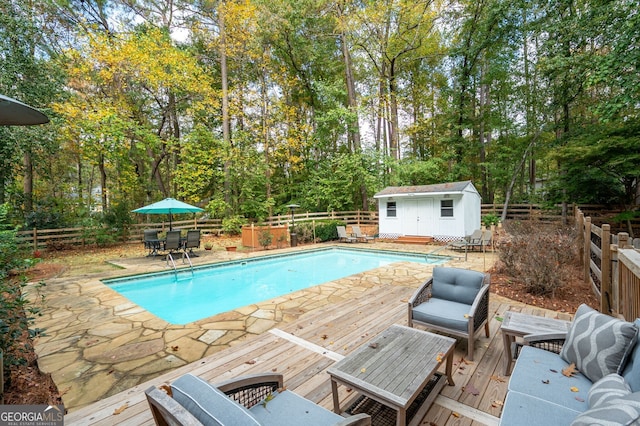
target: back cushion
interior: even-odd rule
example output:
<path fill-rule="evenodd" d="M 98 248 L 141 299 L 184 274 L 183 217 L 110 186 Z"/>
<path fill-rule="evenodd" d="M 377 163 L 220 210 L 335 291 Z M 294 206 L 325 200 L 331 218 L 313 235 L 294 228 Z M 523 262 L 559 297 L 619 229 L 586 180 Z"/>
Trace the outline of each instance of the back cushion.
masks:
<path fill-rule="evenodd" d="M 219 426 L 259 426 L 259 423 L 248 410 L 231 399 L 221 391 L 204 380 L 190 374 L 186 374 L 173 382 L 171 386 L 173 398 L 201 422 L 205 425 Z"/>
<path fill-rule="evenodd" d="M 630 356 L 624 369 L 622 374 L 633 392 L 637 392 L 640 391 L 640 344 L 636 343 L 636 344 Z M 634 324 L 640 331 L 640 318 L 635 320 Z"/>
<path fill-rule="evenodd" d="M 458 268 L 438 267 L 434 267 L 433 274 L 432 297 L 471 305 L 483 283 L 484 274 L 480 272 Z"/>

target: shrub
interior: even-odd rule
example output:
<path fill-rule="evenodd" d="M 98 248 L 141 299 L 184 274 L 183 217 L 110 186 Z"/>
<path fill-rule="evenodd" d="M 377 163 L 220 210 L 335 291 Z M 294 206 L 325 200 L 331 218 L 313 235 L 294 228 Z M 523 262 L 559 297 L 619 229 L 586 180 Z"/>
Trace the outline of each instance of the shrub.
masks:
<path fill-rule="evenodd" d="M 483 226 L 488 227 L 489 227 L 493 225 L 498 225 L 500 219 L 497 215 L 493 214 L 488 214 L 484 216 L 483 216 L 481 220 Z"/>
<path fill-rule="evenodd" d="M 266 249 L 271 245 L 273 238 L 273 234 L 272 234 L 270 229 L 264 229 L 259 233 L 258 237 L 258 241 L 261 246 L 265 249 Z"/>
<path fill-rule="evenodd" d="M 230 235 L 238 235 L 241 233 L 242 227 L 246 222 L 245 218 L 236 215 L 228 218 L 224 218 L 222 221 L 222 228 L 224 232 Z"/>
<path fill-rule="evenodd" d="M 523 283 L 528 292 L 537 295 L 548 295 L 555 296 L 555 293 L 569 278 L 566 266 L 577 261 L 576 234 L 572 228 L 557 226 L 545 226 L 538 223 L 506 222 L 505 227 L 507 235 L 498 242 L 500 262 L 504 272 Z"/>

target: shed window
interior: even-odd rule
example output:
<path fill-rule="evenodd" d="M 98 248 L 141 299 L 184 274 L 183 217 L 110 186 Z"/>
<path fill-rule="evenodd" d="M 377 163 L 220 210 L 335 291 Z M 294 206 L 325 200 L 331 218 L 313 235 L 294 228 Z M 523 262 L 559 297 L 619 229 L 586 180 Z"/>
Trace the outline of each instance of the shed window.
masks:
<path fill-rule="evenodd" d="M 395 201 L 388 201 L 387 204 L 387 217 L 395 217 L 397 216 L 396 203 Z"/>
<path fill-rule="evenodd" d="M 441 203 L 441 217 L 452 217 L 454 216 L 453 207 L 453 200 L 441 200 L 440 205 Z"/>

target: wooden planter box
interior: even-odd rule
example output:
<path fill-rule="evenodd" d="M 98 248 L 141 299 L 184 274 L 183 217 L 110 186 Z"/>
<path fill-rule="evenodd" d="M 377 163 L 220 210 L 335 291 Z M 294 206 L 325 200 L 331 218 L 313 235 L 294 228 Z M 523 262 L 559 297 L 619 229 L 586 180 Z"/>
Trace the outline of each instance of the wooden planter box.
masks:
<path fill-rule="evenodd" d="M 244 226 L 242 229 L 242 245 L 246 247 L 257 248 L 262 248 L 259 239 L 260 234 L 265 230 L 269 230 L 272 235 L 272 240 L 271 245 L 267 248 L 274 248 L 278 247 L 278 240 L 280 239 L 283 241 L 279 244 L 283 247 L 288 246 L 288 236 L 289 234 L 288 225 L 273 226 Z"/>

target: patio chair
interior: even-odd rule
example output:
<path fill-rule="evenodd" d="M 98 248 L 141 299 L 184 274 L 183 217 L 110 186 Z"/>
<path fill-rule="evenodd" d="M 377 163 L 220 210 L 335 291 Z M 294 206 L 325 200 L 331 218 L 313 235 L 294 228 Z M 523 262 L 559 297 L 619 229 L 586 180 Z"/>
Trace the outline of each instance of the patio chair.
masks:
<path fill-rule="evenodd" d="M 414 294 L 408 302 L 408 324 L 411 328 L 416 324 L 452 335 L 467 338 L 468 342 L 468 360 L 473 360 L 475 334 L 484 326 L 486 337 L 489 337 L 488 313 L 489 307 L 489 297 L 490 275 L 475 271 L 457 268 L 441 267 L 434 267 L 432 278 L 425 282 Z"/>
<path fill-rule="evenodd" d="M 448 244 L 448 247 L 455 250 L 473 249 L 481 240 L 483 233 L 482 229 L 477 229 L 470 235 L 462 239 L 457 241 L 453 241 Z"/>
<path fill-rule="evenodd" d="M 341 242 L 348 242 L 350 243 L 357 242 L 357 238 L 352 236 L 347 235 L 345 226 L 336 226 L 337 231 L 339 240 Z"/>
<path fill-rule="evenodd" d="M 358 225 L 353 225 L 352 228 L 353 235 L 354 235 L 356 239 L 365 242 L 371 241 L 375 241 L 375 237 L 373 236 L 369 236 L 365 234 L 362 234 L 362 233 Z"/>
<path fill-rule="evenodd" d="M 283 376 L 279 374 L 261 374 L 242 377 L 215 385 L 211 384 L 200 378 L 186 373 L 171 384 L 171 395 L 153 386 L 145 391 L 156 425 L 266 425 L 289 426 L 297 425 L 314 426 L 337 425 L 366 426 L 371 425 L 370 415 L 360 414 L 345 418 L 283 388 Z"/>
<path fill-rule="evenodd" d="M 176 230 L 174 231 L 167 231 L 166 236 L 165 246 L 165 250 L 169 251 L 169 254 L 183 249 L 183 244 L 181 238 L 181 231 Z"/>
<path fill-rule="evenodd" d="M 196 229 L 192 230 L 188 230 L 186 240 L 184 244 L 184 250 L 189 249 L 188 256 L 195 257 L 199 256 L 193 252 L 193 248 L 200 248 L 201 241 L 200 238 L 200 229 Z"/>
<path fill-rule="evenodd" d="M 491 230 L 487 230 L 483 231 L 482 236 L 479 241 L 475 244 L 474 243 L 474 248 L 477 248 L 476 247 L 481 251 L 491 246 L 492 242 L 493 234 Z"/>
<path fill-rule="evenodd" d="M 153 256 L 156 254 L 159 247 L 158 230 L 143 230 L 143 240 L 144 248 L 148 250 L 148 256 Z"/>

